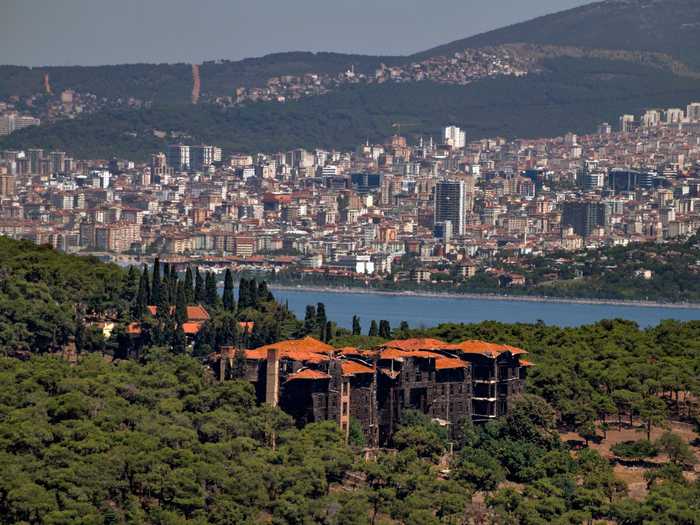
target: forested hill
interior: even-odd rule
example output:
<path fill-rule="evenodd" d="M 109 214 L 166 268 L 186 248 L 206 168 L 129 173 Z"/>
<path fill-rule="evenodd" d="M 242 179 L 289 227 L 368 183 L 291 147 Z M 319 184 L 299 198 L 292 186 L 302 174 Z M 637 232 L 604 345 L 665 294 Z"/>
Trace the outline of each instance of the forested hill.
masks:
<path fill-rule="evenodd" d="M 504 77 L 485 80 L 466 86 L 443 85 L 427 82 L 348 87 L 329 94 L 281 104 L 270 102 L 226 109 L 204 104 L 175 107 L 157 106 L 142 110 L 110 110 L 46 126 L 24 129 L 0 140 L 0 148 L 44 147 L 68 152 L 79 158 L 109 158 L 113 155 L 143 161 L 152 153 L 163 149 L 173 137 L 158 138 L 154 132 L 162 129 L 190 136 L 193 143 L 212 143 L 223 147 L 226 152 L 278 151 L 297 147 L 352 148 L 366 140 L 381 141 L 394 132 L 391 123 L 402 122 L 402 132 L 412 138 L 422 134 L 438 134 L 441 126 L 451 122 L 461 125 L 470 138 L 501 136 L 514 137 L 554 136 L 571 131 L 582 133 L 594 131 L 597 124 L 604 121 L 613 122 L 620 113 L 640 113 L 647 107 L 682 107 L 700 93 L 700 80 L 628 62 L 592 59 L 561 58 L 547 61 L 547 73 L 518 78 Z"/>
<path fill-rule="evenodd" d="M 584 133 L 593 131 L 601 121 L 615 122 L 620 113 L 639 113 L 651 107 L 682 107 L 698 98 L 700 63 L 700 2 L 695 0 L 610 0 L 558 13 L 455 42 L 411 56 L 390 57 L 300 52 L 281 53 L 238 61 L 221 60 L 205 62 L 198 69 L 189 64 L 139 64 L 93 67 L 30 68 L 0 65 L 0 100 L 15 95 L 23 97 L 46 92 L 44 73 L 53 95 L 44 94 L 37 98 L 43 103 L 66 88 L 96 95 L 96 113 L 19 131 L 0 141 L 0 148 L 41 147 L 65 151 L 82 158 L 126 157 L 141 161 L 173 140 L 217 144 L 229 152 L 277 151 L 297 147 L 350 148 L 367 139 L 380 141 L 393 132 L 392 123 L 401 122 L 403 132 L 411 138 L 436 132 L 449 122 L 464 128 L 470 138 L 554 136 L 569 131 Z M 453 85 L 439 80 L 374 83 L 340 83 L 324 95 L 317 94 L 284 103 L 246 100 L 243 106 L 232 106 L 238 86 L 264 86 L 274 77 L 310 73 L 336 75 L 354 66 L 356 72 L 373 74 L 380 65 L 401 65 L 481 46 L 523 43 L 554 47 L 533 50 L 522 44 L 529 73 L 521 77 L 501 76 L 477 79 L 466 85 Z M 192 105 L 194 85 L 201 87 L 199 105 Z"/>
<path fill-rule="evenodd" d="M 205 364 L 210 351 L 233 344 L 254 348 L 289 337 L 285 330 L 301 331 L 294 336 L 318 334 L 320 307 L 301 324 L 279 305 L 262 283 L 242 280 L 236 305 L 229 274 L 220 299 L 211 275 L 179 278 L 166 267 L 139 275 L 90 259 L 60 254 L 47 248 L 0 238 L 0 524 L 103 525 L 219 525 L 265 523 L 276 525 L 366 525 L 370 524 L 429 525 L 480 523 L 573 524 L 600 522 L 623 524 L 697 524 L 700 513 L 700 483 L 691 472 L 698 459 L 698 443 L 690 423 L 700 424 L 697 400 L 700 393 L 700 322 L 666 322 L 643 331 L 634 323 L 612 319 L 576 328 L 486 322 L 475 325 L 448 324 L 428 329 L 400 328 L 385 334 L 391 338 L 437 337 L 445 341 L 476 339 L 525 347 L 529 352 L 528 393 L 514 399 L 507 416 L 476 427 L 468 420 L 452 434 L 419 411 L 404 410 L 390 450 L 378 449 L 370 461 L 365 460 L 363 434 L 351 420 L 349 440 L 344 439 L 334 421 L 316 422 L 299 429 L 281 409 L 257 402 L 253 387 L 238 375 L 220 383 Z M 64 344 L 64 329 L 82 332 L 71 321 L 82 303 L 91 313 L 108 312 L 121 324 L 140 318 L 140 335 L 115 329 L 107 340 L 101 330 L 81 339 L 74 363 L 47 353 Z M 183 294 L 203 292 L 202 300 L 212 314 L 190 347 L 167 337 L 168 326 L 178 318 Z M 360 336 L 325 330 L 334 346 L 380 345 L 386 339 Z M 254 320 L 251 338 L 235 340 L 237 322 Z M 159 307 L 155 317 L 143 311 L 143 302 L 154 298 Z M 332 326 L 333 313 L 323 309 L 323 319 Z M 17 360 L 8 349 L 25 348 Z M 138 352 L 120 348 L 141 344 Z M 176 289 L 174 313 L 169 307 Z"/>
<path fill-rule="evenodd" d="M 264 86 L 269 79 L 281 75 L 302 75 L 306 73 L 338 74 L 353 66 L 357 72 L 372 73 L 382 63 L 391 66 L 452 54 L 465 49 L 514 43 L 526 43 L 614 50 L 648 51 L 666 54 L 695 67 L 700 67 L 700 40 L 697 36 L 700 25 L 700 3 L 695 0 L 607 0 L 552 14 L 446 44 L 409 56 L 375 56 L 322 52 L 287 52 L 236 61 L 222 59 L 203 62 L 200 71 L 203 93 L 214 96 L 230 96 L 237 86 Z M 174 64 L 130 64 L 89 67 L 77 66 L 45 67 L 32 68 L 6 65 L 0 66 L 0 99 L 12 95 L 27 96 L 44 91 L 44 73 L 48 74 L 52 92 L 59 93 L 66 88 L 111 99 L 134 97 L 143 100 L 169 104 L 189 102 L 193 81 L 190 64 Z"/>
<path fill-rule="evenodd" d="M 512 43 L 525 43 L 573 46 L 601 49 L 617 49 L 656 52 L 667 54 L 696 67 L 700 65 L 700 39 L 697 34 L 700 27 L 700 3 L 696 0 L 607 0 L 552 14 L 439 46 L 414 55 L 413 59 L 422 59 L 430 56 L 451 54 L 462 49 Z"/>
<path fill-rule="evenodd" d="M 48 74 L 51 89 L 55 93 L 70 89 L 111 99 L 132 97 L 162 104 L 189 104 L 193 80 L 190 64 L 174 64 L 131 64 L 96 66 L 62 66 L 34 68 L 4 65 L 0 66 L 0 99 L 13 95 L 28 96 L 44 91 L 44 74 Z M 301 75 L 309 73 L 338 75 L 352 66 L 359 73 L 372 73 L 382 63 L 390 65 L 408 61 L 407 57 L 372 56 L 322 52 L 285 52 L 236 61 L 226 60 L 207 61 L 200 65 L 203 93 L 214 96 L 231 96 L 237 87 L 264 86 L 270 78 L 282 75 Z"/>

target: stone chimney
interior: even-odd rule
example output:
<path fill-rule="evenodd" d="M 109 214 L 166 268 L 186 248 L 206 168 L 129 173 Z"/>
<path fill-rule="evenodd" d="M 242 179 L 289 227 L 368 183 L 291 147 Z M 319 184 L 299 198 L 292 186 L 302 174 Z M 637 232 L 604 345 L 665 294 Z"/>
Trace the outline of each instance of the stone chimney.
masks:
<path fill-rule="evenodd" d="M 278 406 L 279 394 L 279 350 L 271 347 L 267 352 L 266 375 L 266 391 L 265 402 L 274 407 Z"/>

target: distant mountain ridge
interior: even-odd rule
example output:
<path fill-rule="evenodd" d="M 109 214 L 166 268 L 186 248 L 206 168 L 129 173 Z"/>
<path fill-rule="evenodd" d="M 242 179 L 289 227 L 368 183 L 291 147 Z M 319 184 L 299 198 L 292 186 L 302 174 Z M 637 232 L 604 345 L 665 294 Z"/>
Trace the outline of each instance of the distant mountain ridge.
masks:
<path fill-rule="evenodd" d="M 285 52 L 236 61 L 222 60 L 205 61 L 201 65 L 201 93 L 216 96 L 230 95 L 236 87 L 263 86 L 272 77 L 283 75 L 302 75 L 307 73 L 338 74 L 352 66 L 360 73 L 371 73 L 382 64 L 393 66 L 437 56 L 451 55 L 467 49 L 520 43 L 616 50 L 630 50 L 663 53 L 700 70 L 700 0 L 606 0 L 559 12 L 459 40 L 408 56 L 376 56 L 321 52 Z M 0 66 L 0 97 L 15 95 L 26 96 L 43 91 L 43 74 L 48 73 L 55 92 L 72 89 L 111 98 L 130 97 L 167 103 L 186 103 L 190 100 L 193 80 L 190 66 L 184 63 L 174 64 L 130 64 L 107 66 L 64 66 L 31 68 L 18 66 Z"/>
<path fill-rule="evenodd" d="M 392 122 L 408 123 L 401 130 L 410 135 L 436 133 L 441 125 L 452 123 L 462 126 L 472 138 L 491 136 L 547 136 L 571 130 L 583 134 L 603 120 L 613 122 L 617 114 L 639 112 L 649 107 L 678 107 L 700 98 L 700 0 L 607 0 L 556 13 L 453 42 L 411 56 L 371 56 L 334 53 L 286 52 L 237 61 L 206 61 L 197 69 L 188 64 L 134 64 L 117 66 L 29 68 L 0 65 L 0 99 L 13 94 L 23 97 L 43 91 L 45 72 L 55 94 L 69 88 L 112 99 L 132 97 L 153 102 L 140 109 L 113 109 L 46 126 L 24 129 L 0 141 L 0 148 L 38 146 L 65 150 L 80 155 L 145 157 L 176 137 L 219 144 L 229 151 L 266 151 L 300 147 L 347 147 L 368 137 L 376 141 L 393 132 Z M 282 104 L 267 102 L 245 103 L 249 107 L 222 109 L 205 102 L 215 96 L 232 96 L 237 86 L 265 86 L 272 77 L 312 73 L 336 75 L 352 66 L 357 73 L 372 74 L 381 66 L 404 66 L 433 57 L 450 56 L 462 50 L 498 46 L 529 54 L 537 64 L 528 75 L 517 78 L 486 78 L 467 85 L 450 86 L 431 81 L 343 86 L 334 92 Z M 200 105 L 192 107 L 194 90 Z"/>
<path fill-rule="evenodd" d="M 590 48 L 632 50 L 664 53 L 695 67 L 700 67 L 700 2 L 696 0 L 606 0 L 551 14 L 442 45 L 413 55 L 414 59 L 438 55 L 451 54 L 465 48 L 489 46 L 511 43 L 524 43 L 586 47 Z"/>

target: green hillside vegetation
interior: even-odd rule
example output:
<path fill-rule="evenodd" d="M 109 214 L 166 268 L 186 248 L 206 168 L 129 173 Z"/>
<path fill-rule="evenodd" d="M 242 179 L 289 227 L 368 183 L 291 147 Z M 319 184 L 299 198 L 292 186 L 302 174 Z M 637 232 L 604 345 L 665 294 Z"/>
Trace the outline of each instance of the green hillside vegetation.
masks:
<path fill-rule="evenodd" d="M 0 355 L 9 352 L 42 352 L 59 350 L 77 330 L 76 317 L 78 312 L 93 314 L 125 311 L 136 294 L 136 280 L 129 281 L 129 275 L 116 266 L 99 263 L 97 259 L 89 257 L 82 258 L 65 255 L 46 247 L 40 247 L 28 242 L 18 242 L 0 236 Z"/>
<path fill-rule="evenodd" d="M 603 49 L 616 49 L 657 52 L 670 55 L 695 67 L 700 67 L 700 41 L 697 37 L 697 29 L 700 22 L 700 4 L 694 0 L 607 0 L 552 14 L 439 46 L 414 55 L 413 59 L 423 59 L 431 56 L 452 54 L 463 49 L 513 43 L 527 43 L 553 45 L 567 45 Z"/>
<path fill-rule="evenodd" d="M 112 99 L 132 97 L 161 104 L 189 104 L 192 85 L 192 73 L 190 64 L 130 64 L 99 66 L 58 66 L 33 68 L 17 66 L 0 66 L 0 99 L 13 95 L 27 96 L 44 92 L 43 73 L 48 73 L 51 86 L 54 94 L 69 89 Z M 202 93 L 217 96 L 231 96 L 237 86 L 264 86 L 271 77 L 282 75 L 302 75 L 307 73 L 330 74 L 342 73 L 354 65 L 356 72 L 371 73 L 383 62 L 388 65 L 405 62 L 408 58 L 357 55 L 334 53 L 291 52 L 272 54 L 257 58 L 251 58 L 238 61 L 221 60 L 204 62 L 201 67 Z"/>
<path fill-rule="evenodd" d="M 227 151 L 276 151 L 297 147 L 352 148 L 366 140 L 380 141 L 395 131 L 391 126 L 393 122 L 402 122 L 402 132 L 410 136 L 437 132 L 447 121 L 460 125 L 471 138 L 490 136 L 523 137 L 555 136 L 568 131 L 590 132 L 602 121 L 614 122 L 621 112 L 638 113 L 649 107 L 669 107 L 683 105 L 700 94 L 700 80 L 675 76 L 671 73 L 629 62 L 589 59 L 559 58 L 546 60 L 546 73 L 518 78 L 500 78 L 481 81 L 468 86 L 441 85 L 428 82 L 348 87 L 330 94 L 286 103 L 259 103 L 244 107 L 224 110 L 209 106 L 160 106 L 138 111 L 108 111 L 46 126 L 21 130 L 0 141 L 0 148 L 36 147 L 55 148 L 85 158 L 108 158 L 114 155 L 144 160 L 151 153 L 163 148 L 167 141 L 154 137 L 153 130 L 176 131 L 191 135 L 191 142 L 217 143 Z"/>
<path fill-rule="evenodd" d="M 192 86 L 192 73 L 190 64 L 126 64 L 111 66 L 70 66 L 33 68 L 17 66 L 0 66 L 0 99 L 13 95 L 26 96 L 44 92 L 43 77 L 44 73 L 48 73 L 52 91 L 57 94 L 66 89 L 72 89 L 82 93 L 91 93 L 101 98 L 105 97 L 111 99 L 134 97 L 143 100 L 154 100 L 189 102 Z"/>
<path fill-rule="evenodd" d="M 669 432 L 653 443 L 630 443 L 615 448 L 621 457 L 645 457 L 657 449 L 669 458 L 648 476 L 649 495 L 642 502 L 628 499 L 625 483 L 616 478 L 610 462 L 588 448 L 573 454 L 559 436 L 560 429 L 573 429 L 589 440 L 605 432 L 601 420 L 624 422 L 638 417 L 645 431 L 664 426 L 669 416 L 691 422 L 699 417 L 693 401 L 700 392 L 700 322 L 666 322 L 643 331 L 634 323 L 616 320 L 575 328 L 489 322 L 471 325 L 446 324 L 426 330 L 391 329 L 382 321 L 374 345 L 389 337 L 428 336 L 450 341 L 480 339 L 526 347 L 535 365 L 528 380 L 529 393 L 516 400 L 508 416 L 480 427 L 464 426 L 453 441 L 454 456 L 446 456 L 448 441 L 445 430 L 420 414 L 407 414 L 393 440 L 394 452 L 379 452 L 375 461 L 363 461 L 361 433 L 353 432 L 347 445 L 333 422 L 317 423 L 298 430 L 281 410 L 257 404 L 251 385 L 234 380 L 218 383 L 203 365 L 203 357 L 225 344 L 258 346 L 287 337 L 313 333 L 334 314 L 317 304 L 303 324 L 276 303 L 265 284 L 243 279 L 236 302 L 231 274 L 225 275 L 223 296 L 218 296 L 214 275 L 188 271 L 183 279 L 166 266 L 137 272 L 1 238 L 0 267 L 2 274 L 0 334 L 4 338 L 23 309 L 27 318 L 45 317 L 46 329 L 62 325 L 79 341 L 76 365 L 49 354 L 59 341 L 44 345 L 30 330 L 13 333 L 10 343 L 26 352 L 14 354 L 5 339 L 0 345 L 3 354 L 19 355 L 21 359 L 0 356 L 0 524 L 142 524 L 193 525 L 246 523 L 351 525 L 389 523 L 412 525 L 462 524 L 477 511 L 495 523 L 576 523 L 606 519 L 624 523 L 697 523 L 700 483 L 685 481 L 682 470 L 691 468 L 696 458 L 684 440 Z M 55 310 L 80 312 L 82 304 L 117 317 L 117 326 L 109 342 L 69 320 L 55 317 Z M 213 315 L 189 352 L 177 335 L 184 303 L 204 303 Z M 133 319 L 142 319 L 142 334 L 131 340 L 121 329 Z M 248 337 L 236 332 L 238 320 L 254 320 L 256 329 Z M 485 494 L 486 507 L 479 510 L 470 503 L 475 490 Z M 155 318 L 144 312 L 151 301 L 160 306 Z M 349 334 L 339 329 L 336 344 L 346 344 Z"/>

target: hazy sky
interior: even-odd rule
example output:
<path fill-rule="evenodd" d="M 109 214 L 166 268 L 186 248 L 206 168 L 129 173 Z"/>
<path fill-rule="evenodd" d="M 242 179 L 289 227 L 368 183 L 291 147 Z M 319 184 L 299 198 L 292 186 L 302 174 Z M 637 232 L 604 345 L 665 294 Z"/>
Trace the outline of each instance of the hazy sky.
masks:
<path fill-rule="evenodd" d="M 585 4 L 591 0 L 247 0 L 0 0 L 0 64 L 37 65 L 90 65 L 135 62 L 195 62 L 220 58 L 235 59 L 264 55 L 272 52 L 298 50 L 351 52 L 367 54 L 408 54 L 461 38 L 549 13 Z"/>

